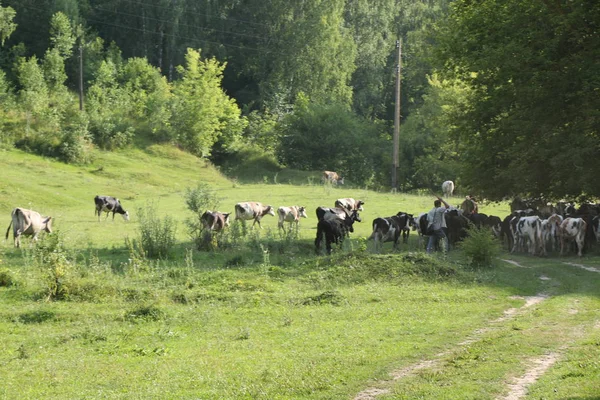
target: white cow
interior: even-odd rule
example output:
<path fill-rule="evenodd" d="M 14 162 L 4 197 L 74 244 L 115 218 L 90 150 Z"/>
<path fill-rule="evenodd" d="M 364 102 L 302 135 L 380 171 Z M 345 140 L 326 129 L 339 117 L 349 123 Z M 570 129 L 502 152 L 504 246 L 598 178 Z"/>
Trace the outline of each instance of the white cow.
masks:
<path fill-rule="evenodd" d="M 295 223 L 296 229 L 298 228 L 299 220 L 301 218 L 307 218 L 305 207 L 297 206 L 293 206 L 285 207 L 283 206 L 278 208 L 278 212 L 279 220 L 278 225 L 279 229 L 284 229 L 284 222 L 289 222 L 290 228 L 291 228 L 292 223 Z"/>
<path fill-rule="evenodd" d="M 235 205 L 235 211 L 236 215 L 235 219 L 246 220 L 254 220 L 252 227 L 254 227 L 254 224 L 258 223 L 259 227 L 262 229 L 260 222 L 263 216 L 268 215 L 275 216 L 275 212 L 273 207 L 269 205 L 265 206 L 258 202 L 240 202 Z"/>
<path fill-rule="evenodd" d="M 13 235 L 15 247 L 20 247 L 20 236 L 32 236 L 32 241 L 37 241 L 38 236 L 41 231 L 45 231 L 52 234 L 52 226 L 51 228 L 52 217 L 42 217 L 38 212 L 31 210 L 20 208 L 15 208 L 10 215 L 12 219 L 6 233 L 6 239 L 8 239 L 11 225 L 13 226 Z"/>
<path fill-rule="evenodd" d="M 448 180 L 448 181 L 443 182 L 441 188 L 442 188 L 442 192 L 444 197 L 447 198 L 453 195 L 453 192 L 455 187 L 453 181 Z"/>
<path fill-rule="evenodd" d="M 352 198 L 340 198 L 335 201 L 335 207 L 343 208 L 352 211 L 354 210 L 363 211 L 363 209 L 364 201 L 360 200 L 356 200 Z"/>
<path fill-rule="evenodd" d="M 578 256 L 582 256 L 582 252 L 584 245 L 586 231 L 587 227 L 587 223 L 581 218 L 565 218 L 560 226 L 559 233 L 561 245 L 561 255 L 563 255 L 565 246 L 566 243 L 574 239 L 578 248 Z"/>

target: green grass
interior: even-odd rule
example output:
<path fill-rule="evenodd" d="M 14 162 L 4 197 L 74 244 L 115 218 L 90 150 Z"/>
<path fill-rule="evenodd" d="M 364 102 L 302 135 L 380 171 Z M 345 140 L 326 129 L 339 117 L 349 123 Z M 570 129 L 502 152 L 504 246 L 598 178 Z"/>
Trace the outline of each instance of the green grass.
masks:
<path fill-rule="evenodd" d="M 381 254 L 372 254 L 364 238 L 370 234 L 372 219 L 402 211 L 417 213 L 431 209 L 433 198 L 407 194 L 379 193 L 360 188 L 333 188 L 314 183 L 302 174 L 289 171 L 289 178 L 270 177 L 259 184 L 243 184 L 228 179 L 211 166 L 171 147 L 153 146 L 147 149 L 111 153 L 97 152 L 93 166 L 69 166 L 16 151 L 0 152 L 0 214 L 8 227 L 10 210 L 17 206 L 28 207 L 53 216 L 69 262 L 61 279 L 69 293 L 65 301 L 46 301 L 50 266 L 35 263 L 36 251 L 25 238 L 23 249 L 13 249 L 11 237 L 0 246 L 0 270 L 4 284 L 0 289 L 0 398 L 49 398 L 349 399 L 368 387 L 383 387 L 390 392 L 381 398 L 495 399 L 507 393 L 507 383 L 527 370 L 529 361 L 548 352 L 560 352 L 560 360 L 530 388 L 529 399 L 597 398 L 600 385 L 599 274 L 563 264 L 568 260 L 598 267 L 600 260 L 594 253 L 583 258 L 538 258 L 503 254 L 526 268 L 496 260 L 495 267 L 472 271 L 457 251 L 445 258 L 422 254 L 414 237 L 396 253 L 387 242 Z M 220 211 L 231 211 L 237 201 L 258 201 L 276 206 L 297 204 L 308 207 L 310 218 L 302 220 L 298 240 L 279 237 L 275 217 L 263 218 L 264 229 L 252 232 L 242 245 L 215 252 L 196 252 L 182 222 L 192 215 L 184 208 L 183 193 L 187 187 L 195 187 L 200 182 L 210 182 L 221 197 Z M 350 244 L 330 257 L 314 257 L 315 208 L 320 205 L 332 206 L 338 197 L 353 197 L 365 200 L 364 222 L 357 225 Z M 172 216 L 179 224 L 174 259 L 133 261 L 124 239 L 137 237 L 136 210 L 154 201 L 161 216 Z M 97 221 L 92 200 L 96 193 L 117 196 L 133 216 L 128 224 L 120 218 Z M 513 296 L 532 296 L 543 292 L 551 297 L 501 322 L 495 322 L 510 308 L 522 306 L 526 300 Z M 390 379 L 390 372 L 433 359 L 436 364 L 399 380 Z M 480 212 L 502 216 L 508 214 L 507 204 L 481 204 Z"/>

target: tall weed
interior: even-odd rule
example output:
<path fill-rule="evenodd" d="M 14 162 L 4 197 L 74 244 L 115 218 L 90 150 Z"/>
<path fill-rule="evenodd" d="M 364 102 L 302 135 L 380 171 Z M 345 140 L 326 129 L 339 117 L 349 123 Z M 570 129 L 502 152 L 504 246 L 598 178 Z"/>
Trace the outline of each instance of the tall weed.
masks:
<path fill-rule="evenodd" d="M 139 232 L 140 244 L 146 257 L 152 258 L 165 259 L 170 257 L 172 253 L 173 247 L 176 242 L 176 235 L 177 225 L 175 220 L 168 215 L 161 219 L 157 214 L 157 208 L 153 203 L 149 202 L 145 207 L 138 208 L 137 213 L 139 224 Z"/>

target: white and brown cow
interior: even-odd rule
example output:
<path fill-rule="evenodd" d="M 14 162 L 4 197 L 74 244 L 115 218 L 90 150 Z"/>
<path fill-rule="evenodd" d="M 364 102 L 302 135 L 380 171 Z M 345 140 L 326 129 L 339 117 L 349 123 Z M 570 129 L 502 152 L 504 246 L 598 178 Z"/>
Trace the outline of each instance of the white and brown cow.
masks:
<path fill-rule="evenodd" d="M 335 201 L 335 207 L 343 208 L 352 211 L 354 210 L 363 211 L 363 209 L 364 201 L 360 200 L 356 200 L 352 198 L 340 198 Z"/>
<path fill-rule="evenodd" d="M 543 240 L 541 220 L 538 216 L 527 216 L 525 217 L 521 217 L 516 224 L 514 232 L 514 243 L 512 252 L 527 245 L 531 255 L 538 253 L 542 255 L 546 255 L 545 245 Z"/>
<path fill-rule="evenodd" d="M 560 226 L 559 233 L 561 245 L 561 255 L 565 254 L 564 253 L 565 245 L 572 240 L 575 240 L 578 250 L 578 256 L 582 256 L 582 251 L 585 243 L 585 239 L 587 224 L 582 218 L 565 218 Z"/>
<path fill-rule="evenodd" d="M 11 214 L 11 222 L 8 227 L 6 234 L 6 238 L 7 240 L 12 224 L 14 243 L 15 247 L 20 247 L 20 236 L 32 236 L 32 241 L 37 241 L 38 236 L 41 231 L 45 231 L 52 234 L 52 217 L 44 217 L 35 211 L 22 208 L 15 208 Z"/>
<path fill-rule="evenodd" d="M 447 198 L 452 197 L 455 186 L 454 188 L 454 182 L 449 180 L 444 182 L 443 181 L 441 188 L 442 188 L 442 192 L 444 197 Z"/>
<path fill-rule="evenodd" d="M 563 221 L 563 217 L 557 214 L 552 214 L 546 219 L 542 220 L 542 234 L 545 248 L 552 250 L 550 251 L 555 251 L 558 249 L 559 237 L 559 232 L 560 226 Z"/>
<path fill-rule="evenodd" d="M 259 202 L 240 202 L 235 205 L 236 220 L 254 220 L 252 227 L 254 227 L 254 224 L 258 223 L 259 227 L 262 228 L 260 221 L 265 215 L 270 215 L 275 216 L 274 208 L 270 205 L 266 205 L 266 206 Z"/>
<path fill-rule="evenodd" d="M 279 218 L 278 227 L 285 231 L 284 222 L 289 222 L 290 228 L 291 230 L 292 223 L 295 223 L 296 230 L 298 227 L 300 218 L 307 218 L 306 210 L 305 207 L 299 206 L 288 206 L 290 207 L 280 206 L 277 211 Z"/>
<path fill-rule="evenodd" d="M 331 171 L 323 171 L 322 176 L 322 182 L 327 183 L 335 185 L 340 184 L 344 185 L 344 178 L 339 176 L 337 172 Z"/>
<path fill-rule="evenodd" d="M 214 231 L 218 232 L 222 230 L 230 225 L 229 217 L 231 213 L 223 213 L 218 211 L 214 211 L 207 210 L 202 214 L 201 218 L 201 222 L 204 228 L 209 231 Z"/>

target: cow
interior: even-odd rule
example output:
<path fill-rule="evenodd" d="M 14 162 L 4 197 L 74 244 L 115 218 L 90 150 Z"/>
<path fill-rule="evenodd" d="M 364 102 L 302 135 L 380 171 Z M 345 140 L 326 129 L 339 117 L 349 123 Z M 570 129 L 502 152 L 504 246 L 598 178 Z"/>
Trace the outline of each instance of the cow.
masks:
<path fill-rule="evenodd" d="M 443 196 L 446 198 L 448 198 L 452 196 L 455 187 L 453 181 L 448 180 L 448 181 L 443 182 L 441 187 L 442 189 Z"/>
<path fill-rule="evenodd" d="M 100 221 L 100 216 L 102 212 L 106 212 L 106 218 L 108 218 L 109 213 L 112 212 L 114 222 L 114 217 L 116 213 L 121 214 L 125 221 L 129 221 L 129 212 L 125 211 L 120 203 L 119 199 L 109 196 L 100 196 L 96 195 L 94 199 L 95 207 L 95 215 L 98 214 L 98 221 Z"/>
<path fill-rule="evenodd" d="M 202 215 L 200 219 L 202 224 L 203 228 L 209 231 L 214 231 L 218 232 L 222 230 L 230 225 L 229 217 L 231 213 L 223 213 L 218 211 L 214 211 L 206 210 Z"/>
<path fill-rule="evenodd" d="M 324 183 L 329 183 L 335 185 L 339 185 L 337 184 L 343 185 L 344 183 L 344 178 L 339 176 L 337 172 L 331 171 L 323 171 L 322 175 L 322 179 Z"/>
<path fill-rule="evenodd" d="M 569 217 L 564 219 L 560 226 L 559 233 L 560 240 L 561 244 L 561 255 L 563 255 L 566 242 L 571 240 L 575 240 L 578 250 L 578 256 L 582 256 L 582 252 L 585 242 L 585 238 L 587 227 L 587 223 L 581 218 L 571 218 Z"/>
<path fill-rule="evenodd" d="M 597 242 L 600 242 L 600 216 L 595 216 L 592 220 L 592 226 L 595 237 Z"/>
<path fill-rule="evenodd" d="M 8 239 L 11 226 L 12 225 L 13 229 L 14 247 L 20 247 L 20 236 L 32 236 L 32 241 L 36 242 L 38 236 L 41 231 L 52 233 L 52 216 L 44 217 L 35 211 L 22 208 L 14 208 L 11 213 L 11 221 L 6 232 L 5 239 Z"/>
<path fill-rule="evenodd" d="M 293 224 L 294 222 L 297 230 L 298 227 L 300 217 L 307 218 L 306 210 L 305 207 L 297 206 L 292 206 L 286 207 L 283 206 L 279 207 L 277 212 L 279 217 L 278 227 L 285 231 L 284 222 L 288 221 L 291 229 L 292 222 Z"/>
<path fill-rule="evenodd" d="M 254 220 L 252 227 L 257 223 L 262 230 L 262 227 L 259 221 L 266 215 L 270 215 L 275 216 L 274 208 L 270 205 L 266 205 L 266 206 L 259 202 L 240 202 L 235 205 L 236 220 Z"/>
<path fill-rule="evenodd" d="M 501 238 L 501 233 L 502 221 L 499 216 L 489 215 L 485 224 L 487 226 L 491 228 L 493 235 L 497 238 Z"/>
<path fill-rule="evenodd" d="M 402 233 L 404 239 L 404 228 L 410 225 L 410 220 L 414 221 L 412 215 L 400 212 L 394 216 L 382 218 L 376 218 L 373 222 L 373 231 L 368 240 L 374 240 L 377 246 L 378 243 L 384 243 L 393 241 L 393 247 L 397 248 L 400 235 Z"/>
<path fill-rule="evenodd" d="M 348 210 L 351 211 L 356 210 L 360 211 L 364 211 L 363 207 L 364 203 L 364 201 L 360 200 L 356 200 L 352 198 L 340 198 L 335 201 L 335 207 L 343 208 Z"/>
<path fill-rule="evenodd" d="M 324 219 L 319 221 L 317 225 L 317 233 L 315 241 L 315 250 L 318 255 L 320 253 L 321 245 L 323 238 L 325 241 L 327 254 L 331 254 L 332 247 L 332 243 L 341 244 L 345 238 L 350 232 L 354 232 L 353 225 L 355 219 L 351 217 L 341 220 L 336 218 L 327 220 Z M 352 214 L 356 214 L 355 210 Z"/>
<path fill-rule="evenodd" d="M 528 247 L 530 255 L 535 255 L 538 251 L 542 255 L 546 255 L 545 246 L 543 240 L 541 219 L 537 216 L 526 216 L 519 219 L 516 225 L 516 229 L 513 232 L 515 238 L 513 248 L 510 252 L 514 252 L 518 247 L 524 247 L 524 243 L 528 243 Z"/>
<path fill-rule="evenodd" d="M 342 220 L 349 217 L 353 218 L 357 222 L 363 222 L 360 218 L 357 210 L 352 211 L 342 208 L 336 207 L 332 208 L 319 206 L 316 210 L 316 214 L 318 221 L 323 220 L 338 219 Z"/>
<path fill-rule="evenodd" d="M 558 247 L 559 233 L 559 229 L 561 224 L 564 218 L 556 213 L 551 215 L 546 219 L 542 220 L 542 234 L 543 238 L 544 246 L 551 251 L 555 251 Z"/>
<path fill-rule="evenodd" d="M 446 225 L 446 235 L 448 238 L 448 242 L 450 246 L 454 245 L 458 242 L 466 237 L 471 223 L 467 217 L 460 212 L 460 210 L 454 209 L 448 209 L 444 214 Z"/>

